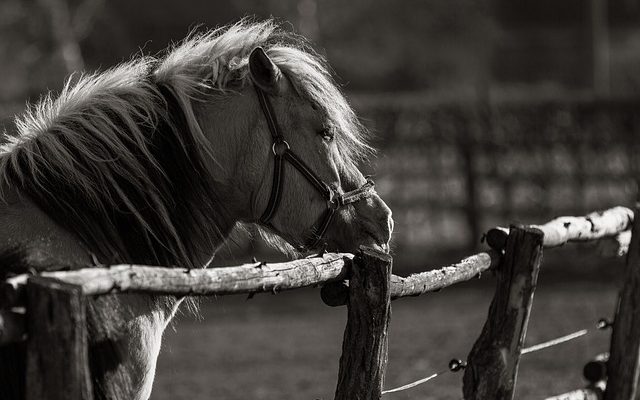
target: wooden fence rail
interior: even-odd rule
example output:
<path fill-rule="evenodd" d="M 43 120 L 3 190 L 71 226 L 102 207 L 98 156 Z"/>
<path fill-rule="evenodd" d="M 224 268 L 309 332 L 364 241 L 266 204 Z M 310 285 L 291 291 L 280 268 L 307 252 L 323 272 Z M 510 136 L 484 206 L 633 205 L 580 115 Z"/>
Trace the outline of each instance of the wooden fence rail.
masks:
<path fill-rule="evenodd" d="M 614 236 L 629 229 L 633 221 L 634 214 L 631 209 L 624 207 L 615 207 L 604 211 L 591 213 L 583 217 L 559 217 L 543 225 L 531 225 L 544 233 L 544 248 L 550 248 L 560 246 L 568 242 L 579 241 L 591 241 Z M 509 231 L 505 228 L 497 227 L 488 231 L 486 235 L 486 240 L 490 247 L 501 250 L 505 248 Z"/>
<path fill-rule="evenodd" d="M 341 253 L 328 253 L 314 257 L 283 263 L 252 263 L 239 266 L 205 269 L 186 269 L 131 265 L 119 265 L 81 269 L 73 271 L 58 271 L 42 272 L 39 276 L 55 279 L 81 287 L 83 295 L 97 295 L 139 292 L 167 295 L 204 296 L 277 292 L 341 281 L 347 279 L 354 255 Z M 466 258 L 457 263 L 430 271 L 414 274 L 407 277 L 391 275 L 390 294 L 392 299 L 419 295 L 439 290 L 460 282 L 469 280 L 497 266 L 501 257 L 498 252 L 490 250 Z M 0 309 L 24 304 L 24 288 L 31 275 L 23 274 L 7 279 L 0 289 Z M 336 293 L 323 293 L 327 306 L 345 305 L 349 288 L 346 282 Z M 0 337 L 3 328 L 0 324 Z"/>
<path fill-rule="evenodd" d="M 640 329 L 638 259 L 640 255 L 640 229 L 635 225 L 633 235 L 628 233 L 635 214 L 622 206 L 581 217 L 562 217 L 543 225 L 527 227 L 495 228 L 487 238 L 494 249 L 468 257 L 457 263 L 433 270 L 402 277 L 391 275 L 391 258 L 370 248 L 362 248 L 359 254 L 325 254 L 286 263 L 255 263 L 238 266 L 201 270 L 126 265 L 97 267 L 71 271 L 48 271 L 35 276 L 20 275 L 9 278 L 0 287 L 0 344 L 27 340 L 26 381 L 26 400 L 38 399 L 46 391 L 64 384 L 65 390 L 56 398 L 91 399 L 92 393 L 87 364 L 87 338 L 84 323 L 84 297 L 116 293 L 137 292 L 178 295 L 220 295 L 282 291 L 323 284 L 322 297 L 328 305 L 347 305 L 348 316 L 335 399 L 381 399 L 387 358 L 387 335 L 391 300 L 435 291 L 475 277 L 486 271 L 494 270 L 499 280 L 485 325 L 467 360 L 463 388 L 465 399 L 512 399 L 543 248 L 578 240 L 602 243 L 619 256 L 629 251 L 626 286 L 621 293 L 620 303 L 613 326 L 611 357 L 619 365 L 607 367 L 610 393 L 628 393 L 623 396 L 607 394 L 607 399 L 633 400 L 637 385 Z M 603 380 L 586 389 L 573 392 L 575 397 L 556 397 L 565 399 L 592 398 L 604 384 Z M 16 306 L 26 307 L 26 315 L 14 312 Z M 55 354 L 45 349 L 57 348 Z M 633 347 L 633 352 L 620 350 Z"/>
<path fill-rule="evenodd" d="M 350 254 L 340 253 L 331 253 L 284 263 L 265 263 L 259 262 L 230 267 L 206 269 L 189 269 L 131 265 L 119 265 L 88 268 L 71 271 L 58 271 L 42 272 L 41 276 L 59 280 L 80 286 L 84 295 L 97 295 L 132 292 L 141 292 L 168 295 L 179 295 L 204 296 L 275 292 L 317 285 L 336 280 L 346 279 L 348 270 L 354 256 Z M 23 299 L 22 289 L 30 276 L 25 274 L 10 278 L 5 282 L 0 303 L 0 307 L 17 303 Z"/>

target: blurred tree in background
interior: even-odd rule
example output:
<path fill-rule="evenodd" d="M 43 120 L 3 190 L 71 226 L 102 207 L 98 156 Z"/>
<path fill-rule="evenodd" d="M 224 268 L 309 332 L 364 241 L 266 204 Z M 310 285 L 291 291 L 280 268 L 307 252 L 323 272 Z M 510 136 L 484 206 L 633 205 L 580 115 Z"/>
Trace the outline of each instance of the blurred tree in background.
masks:
<path fill-rule="evenodd" d="M 4 84 L 0 93 L 0 102 L 15 101 L 39 96 L 46 88 L 59 88 L 63 78 L 72 72 L 85 70 L 85 63 L 80 43 L 87 37 L 93 26 L 93 20 L 102 10 L 103 0 L 83 0 L 76 2 L 64 0 L 3 0 L 0 4 L 0 52 L 2 59 L 0 66 L 0 74 L 5 77 Z"/>
<path fill-rule="evenodd" d="M 58 90 L 73 71 L 105 69 L 136 54 L 155 54 L 195 30 L 209 29 L 236 22 L 247 15 L 260 19 L 274 17 L 287 29 L 303 34 L 329 62 L 368 126 L 379 135 L 376 144 L 386 150 L 365 170 L 376 175 L 378 189 L 394 211 L 396 222 L 396 246 L 398 255 L 424 254 L 423 248 L 476 247 L 481 229 L 522 217 L 524 222 L 540 222 L 560 213 L 577 213 L 629 202 L 634 196 L 633 178 L 640 169 L 640 117 L 636 117 L 640 90 L 640 0 L 406 0 L 399 2 L 379 0 L 194 0 L 172 1 L 146 0 L 0 0 L 0 118 L 7 130 L 13 129 L 9 118 L 48 90 Z M 619 97 L 633 98 L 625 103 L 616 103 Z"/>
<path fill-rule="evenodd" d="M 48 87 L 50 83 L 47 78 L 52 75 L 56 78 L 60 77 L 62 71 L 52 70 L 51 49 L 54 43 L 49 37 L 47 28 L 43 23 L 47 15 L 33 2 L 17 0 L 7 0 L 0 3 L 0 54 L 2 55 L 0 65 L 0 75 L 4 78 L 0 91 L 0 102 L 21 100 L 36 91 L 40 92 L 44 88 Z"/>
<path fill-rule="evenodd" d="M 633 0 L 569 0 L 558 3 L 552 0 L 482 0 L 471 2 L 463 0 L 410 0 L 399 2 L 376 0 L 357 0 L 346 2 L 335 0 L 192 0 L 188 1 L 114 0 L 1 0 L 0 5 L 0 51 L 3 76 L 12 78 L 0 90 L 0 102 L 21 101 L 48 88 L 59 88 L 64 76 L 75 70 L 104 68 L 126 59 L 137 52 L 154 53 L 183 38 L 190 30 L 210 28 L 232 23 L 247 15 L 259 18 L 273 17 L 289 23 L 284 26 L 308 37 L 320 52 L 324 53 L 348 90 L 354 92 L 417 92 L 474 94 L 492 89 L 505 90 L 534 86 L 558 90 L 590 90 L 594 84 L 594 71 L 603 59 L 607 70 L 601 73 L 611 77 L 611 86 L 615 93 L 637 89 L 640 63 L 640 2 Z"/>

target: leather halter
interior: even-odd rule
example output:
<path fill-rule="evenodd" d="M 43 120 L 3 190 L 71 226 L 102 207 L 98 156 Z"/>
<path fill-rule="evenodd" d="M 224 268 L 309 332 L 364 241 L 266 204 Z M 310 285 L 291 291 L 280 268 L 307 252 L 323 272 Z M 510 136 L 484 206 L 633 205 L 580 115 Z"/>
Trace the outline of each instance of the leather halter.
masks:
<path fill-rule="evenodd" d="M 327 208 L 319 223 L 314 227 L 312 237 L 306 242 L 309 249 L 317 246 L 326 232 L 336 211 L 345 206 L 371 196 L 375 193 L 373 180 L 367 178 L 367 182 L 359 188 L 345 193 L 339 193 L 337 187 L 326 183 L 293 152 L 281 133 L 273 108 L 265 92 L 256 85 L 254 85 L 260 105 L 273 139 L 272 150 L 274 157 L 274 168 L 272 188 L 267 206 L 259 221 L 268 226 L 279 206 L 283 187 L 284 159 L 299 171 L 302 175 L 321 195 L 327 201 Z"/>

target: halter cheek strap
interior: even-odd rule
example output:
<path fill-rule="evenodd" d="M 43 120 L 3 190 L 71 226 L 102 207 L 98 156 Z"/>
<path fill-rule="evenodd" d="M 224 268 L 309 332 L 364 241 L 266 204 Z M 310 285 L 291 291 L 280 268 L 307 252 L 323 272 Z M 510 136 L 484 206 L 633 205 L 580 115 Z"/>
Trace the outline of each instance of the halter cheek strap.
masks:
<path fill-rule="evenodd" d="M 374 182 L 370 179 L 361 187 L 352 191 L 340 194 L 336 189 L 326 183 L 301 159 L 293 152 L 281 133 L 273 108 L 265 92 L 257 86 L 254 86 L 256 91 L 260 106 L 266 119 L 268 127 L 272 136 L 272 151 L 274 155 L 274 168 L 272 188 L 267 206 L 259 220 L 262 224 L 269 225 L 280 204 L 284 179 L 284 160 L 288 162 L 305 177 L 327 202 L 327 208 L 319 223 L 314 228 L 312 236 L 306 243 L 308 247 L 313 248 L 319 244 L 327 230 L 336 211 L 340 208 L 371 196 L 375 193 Z"/>

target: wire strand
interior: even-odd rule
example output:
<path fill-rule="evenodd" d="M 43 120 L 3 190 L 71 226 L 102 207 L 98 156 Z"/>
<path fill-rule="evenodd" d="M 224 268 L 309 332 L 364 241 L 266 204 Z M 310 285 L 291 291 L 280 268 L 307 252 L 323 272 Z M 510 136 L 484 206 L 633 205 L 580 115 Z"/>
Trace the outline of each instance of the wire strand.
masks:
<path fill-rule="evenodd" d="M 592 329 L 583 329 L 578 331 L 547 341 L 534 345 L 522 349 L 520 354 L 522 355 L 535 352 L 567 342 L 584 336 L 592 332 Z M 427 382 L 447 372 L 451 372 L 451 369 L 447 369 L 432 374 L 426 377 L 399 387 L 382 391 L 382 395 L 406 390 Z"/>
<path fill-rule="evenodd" d="M 382 391 L 382 395 L 401 391 L 409 389 L 424 383 L 433 379 L 449 371 L 450 370 L 442 370 L 431 375 L 413 382 L 395 388 Z"/>
<path fill-rule="evenodd" d="M 561 337 L 560 337 L 525 348 L 521 350 L 521 355 L 527 354 L 541 350 L 560 344 L 573 340 L 586 335 L 591 332 L 589 329 L 583 329 Z"/>

